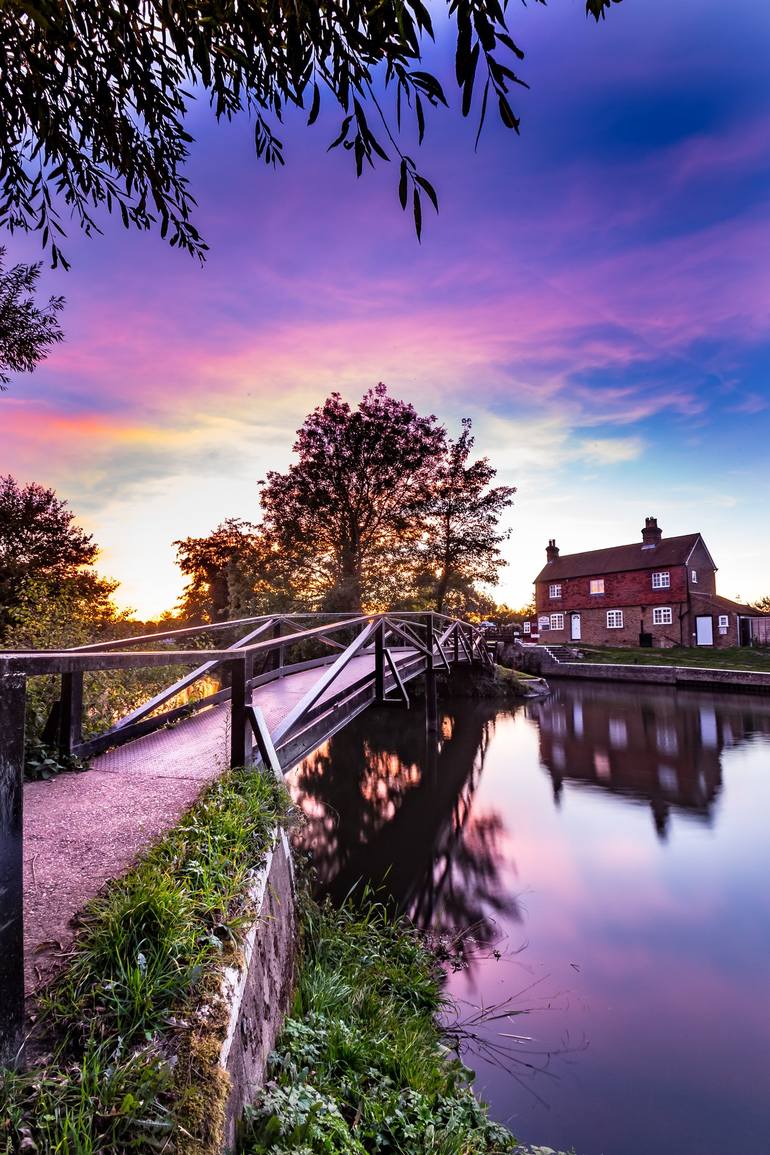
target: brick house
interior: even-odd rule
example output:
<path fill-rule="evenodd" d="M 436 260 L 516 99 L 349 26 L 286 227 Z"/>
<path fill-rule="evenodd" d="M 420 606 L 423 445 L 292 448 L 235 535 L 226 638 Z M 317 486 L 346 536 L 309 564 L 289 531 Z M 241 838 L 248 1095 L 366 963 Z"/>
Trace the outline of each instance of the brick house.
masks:
<path fill-rule="evenodd" d="M 610 646 L 641 645 L 661 647 L 699 645 L 723 647 L 770 641 L 770 617 L 716 594 L 716 566 L 699 532 L 665 539 L 655 517 L 647 517 L 639 542 L 562 556 L 553 538 L 546 548 L 546 564 L 535 580 L 536 618 L 524 627 L 526 634 L 552 644 L 575 642 Z"/>

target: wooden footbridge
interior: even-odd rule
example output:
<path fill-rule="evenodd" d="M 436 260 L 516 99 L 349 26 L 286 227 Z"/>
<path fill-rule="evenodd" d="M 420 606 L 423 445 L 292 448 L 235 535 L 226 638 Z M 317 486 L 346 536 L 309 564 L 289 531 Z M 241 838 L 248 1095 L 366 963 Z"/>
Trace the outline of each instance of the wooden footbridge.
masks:
<path fill-rule="evenodd" d="M 23 782 L 27 678 L 51 674 L 60 678 L 60 694 L 49 719 L 45 738 L 62 756 L 89 760 L 93 771 L 79 776 L 62 775 L 76 784 L 64 797 L 88 816 L 90 774 L 99 772 L 100 804 L 125 812 L 121 835 L 128 851 L 116 864 L 126 866 L 142 843 L 126 837 L 132 823 L 140 826 L 141 808 L 152 809 L 152 791 L 163 778 L 183 777 L 188 787 L 180 796 L 188 806 L 203 783 L 229 766 L 263 765 L 280 776 L 371 704 L 410 706 L 408 685 L 418 678 L 423 680 L 427 727 L 437 726 L 436 676 L 454 665 L 492 663 L 484 634 L 469 623 L 433 613 L 392 613 L 369 615 L 272 615 L 121 639 L 61 652 L 0 652 L 0 1061 L 12 1061 L 23 1029 L 25 992 Z M 84 675 L 97 671 L 118 671 L 183 666 L 195 667 L 103 732 L 83 737 Z M 52 889 L 39 901 L 59 903 L 59 921 L 68 923 L 86 896 L 54 884 L 67 875 L 66 852 L 51 865 Z M 93 863 L 88 881 L 93 894 L 103 880 Z M 28 804 L 39 801 L 30 783 Z M 228 643 L 220 649 L 211 645 L 212 638 Z M 183 648 L 202 641 L 207 648 Z M 36 835 L 27 821 L 27 838 Z M 129 796 L 138 812 L 126 807 Z"/>

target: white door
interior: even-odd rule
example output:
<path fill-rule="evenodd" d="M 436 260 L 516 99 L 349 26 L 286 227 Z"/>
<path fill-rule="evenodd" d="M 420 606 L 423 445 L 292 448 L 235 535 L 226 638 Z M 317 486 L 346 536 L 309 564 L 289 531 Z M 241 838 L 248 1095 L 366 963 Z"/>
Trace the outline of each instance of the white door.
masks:
<path fill-rule="evenodd" d="M 571 615 L 571 640 L 575 641 L 581 639 L 581 621 L 580 614 L 576 613 Z"/>
<path fill-rule="evenodd" d="M 711 616 L 698 616 L 696 619 L 696 642 L 700 647 L 701 645 L 708 646 L 713 645 L 713 620 Z"/>

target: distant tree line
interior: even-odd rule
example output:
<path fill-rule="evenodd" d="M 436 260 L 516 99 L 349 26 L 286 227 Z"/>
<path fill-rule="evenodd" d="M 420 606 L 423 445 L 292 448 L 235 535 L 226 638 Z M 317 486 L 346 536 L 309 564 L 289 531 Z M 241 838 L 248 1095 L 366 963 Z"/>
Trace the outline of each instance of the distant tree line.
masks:
<path fill-rule="evenodd" d="M 478 586 L 493 586 L 505 561 L 499 548 L 508 534 L 500 529 L 500 517 L 513 502 L 514 487 L 492 485 L 497 472 L 486 458 L 472 459 L 474 441 L 469 418 L 464 420 L 458 438 L 450 437 L 434 416 L 420 416 L 412 405 L 395 399 L 382 384 L 367 392 L 354 409 L 335 392 L 305 419 L 293 447 L 296 458 L 286 472 L 270 471 L 260 485 L 261 520 L 256 524 L 231 517 L 205 537 L 190 537 L 176 542 L 178 562 L 188 581 L 180 606 L 183 617 L 202 622 L 276 610 L 364 611 L 392 608 L 462 612 L 484 610 L 493 604 Z"/>

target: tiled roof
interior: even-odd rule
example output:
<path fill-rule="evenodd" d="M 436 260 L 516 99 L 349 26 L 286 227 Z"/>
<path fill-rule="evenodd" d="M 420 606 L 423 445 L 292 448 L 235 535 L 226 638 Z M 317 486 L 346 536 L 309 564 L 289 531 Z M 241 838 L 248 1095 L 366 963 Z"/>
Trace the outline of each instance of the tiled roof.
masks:
<path fill-rule="evenodd" d="M 706 594 L 692 590 L 691 595 L 694 602 L 700 601 L 704 607 L 710 608 L 719 612 L 731 612 L 750 617 L 766 617 L 770 615 L 752 606 L 743 603 L 739 603 L 717 594 Z M 697 613 L 698 606 L 694 607 Z"/>
<path fill-rule="evenodd" d="M 605 574 L 644 569 L 658 569 L 685 564 L 693 548 L 700 538 L 699 533 L 663 538 L 656 547 L 646 549 L 641 541 L 625 545 L 561 556 L 554 561 L 546 564 L 537 576 L 536 581 L 566 579 L 575 577 L 600 576 Z"/>

